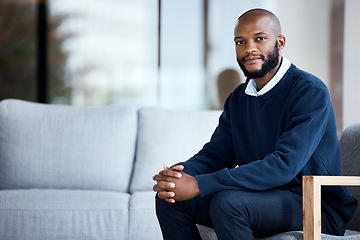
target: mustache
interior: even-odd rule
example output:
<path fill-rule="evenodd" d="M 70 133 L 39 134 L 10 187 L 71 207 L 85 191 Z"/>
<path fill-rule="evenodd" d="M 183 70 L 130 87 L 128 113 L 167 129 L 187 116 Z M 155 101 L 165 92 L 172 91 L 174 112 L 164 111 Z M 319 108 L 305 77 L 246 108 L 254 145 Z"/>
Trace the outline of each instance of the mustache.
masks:
<path fill-rule="evenodd" d="M 263 61 L 265 60 L 265 56 L 262 54 L 249 54 L 247 55 L 242 58 L 237 58 L 237 61 L 242 63 L 245 62 L 245 59 L 251 57 L 260 57 Z"/>

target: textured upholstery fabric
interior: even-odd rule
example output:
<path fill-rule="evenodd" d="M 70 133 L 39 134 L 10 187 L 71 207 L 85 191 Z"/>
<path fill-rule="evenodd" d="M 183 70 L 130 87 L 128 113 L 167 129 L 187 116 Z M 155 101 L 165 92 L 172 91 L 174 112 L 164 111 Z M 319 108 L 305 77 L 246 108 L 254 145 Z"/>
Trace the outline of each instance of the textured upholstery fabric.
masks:
<path fill-rule="evenodd" d="M 302 231 L 290 231 L 292 232 L 287 232 L 275 235 L 270 237 L 264 238 L 256 238 L 256 240 L 303 240 L 303 235 Z M 358 231 L 346 230 L 345 235 L 343 236 L 335 236 L 324 234 L 321 235 L 321 239 L 324 240 L 359 240 L 360 238 L 360 234 Z M 203 240 L 217 240 L 217 238 L 214 230 L 210 228 L 202 226 L 199 225 L 198 228 L 200 232 L 201 236 Z"/>
<path fill-rule="evenodd" d="M 137 125 L 137 114 L 134 108 L 117 106 L 101 107 L 83 107 L 48 105 L 15 100 L 4 100 L 0 104 L 0 189 L 35 188 L 54 188 L 83 189 L 127 191 L 133 164 L 135 149 Z"/>
<path fill-rule="evenodd" d="M 301 240 L 303 239 L 303 235 L 301 231 L 291 231 L 293 232 L 289 232 L 280 234 L 270 237 L 266 238 L 262 238 L 261 240 Z M 324 240 L 356 240 L 360 239 L 359 237 L 359 233 L 355 231 L 351 231 L 347 230 L 345 234 L 345 236 L 335 236 L 324 234 L 321 235 L 321 239 Z"/>
<path fill-rule="evenodd" d="M 218 118 L 221 112 L 219 111 L 203 111 L 185 112 L 159 109 L 155 108 L 145 108 L 139 110 L 139 123 L 137 149 L 133 179 L 131 183 L 131 192 L 146 190 L 152 190 L 153 182 L 149 181 L 155 173 L 162 169 L 162 165 L 171 165 L 177 162 L 186 160 L 196 154 L 210 138 L 218 123 Z"/>
<path fill-rule="evenodd" d="M 132 194 L 130 202 L 129 213 L 130 220 L 129 233 L 129 240 L 139 240 L 143 239 L 150 240 L 157 240 L 162 239 L 161 231 L 156 217 L 155 208 L 155 193 L 152 191 L 139 191 Z"/>
<path fill-rule="evenodd" d="M 211 228 L 205 226 L 199 225 L 197 225 L 197 227 L 199 231 L 200 235 L 203 240 L 217 240 L 217 237 L 215 231 Z"/>
<path fill-rule="evenodd" d="M 346 128 L 341 137 L 340 142 L 342 154 L 342 161 L 343 175 L 354 176 L 360 176 L 360 124 L 356 124 Z M 347 229 L 350 229 L 360 231 L 360 208 L 358 207 L 354 217 L 352 221 L 347 225 Z M 360 201 L 360 187 L 349 187 L 352 195 Z"/>
<path fill-rule="evenodd" d="M 24 239 L 29 240 L 58 240 L 63 239 L 72 240 L 80 240 L 103 239 L 109 240 L 122 239 L 128 239 L 128 207 L 130 195 L 126 193 L 121 193 L 102 191 L 68 190 L 0 190 L 0 240 Z"/>

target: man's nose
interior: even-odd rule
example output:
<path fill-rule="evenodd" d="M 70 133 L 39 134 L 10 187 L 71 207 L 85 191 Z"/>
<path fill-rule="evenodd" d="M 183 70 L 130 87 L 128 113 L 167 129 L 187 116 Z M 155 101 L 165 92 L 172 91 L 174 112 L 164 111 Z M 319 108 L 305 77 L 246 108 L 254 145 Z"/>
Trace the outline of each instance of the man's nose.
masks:
<path fill-rule="evenodd" d="M 256 44 L 252 41 L 248 41 L 246 44 L 245 48 L 245 52 L 247 53 L 251 53 L 256 51 L 257 49 Z"/>

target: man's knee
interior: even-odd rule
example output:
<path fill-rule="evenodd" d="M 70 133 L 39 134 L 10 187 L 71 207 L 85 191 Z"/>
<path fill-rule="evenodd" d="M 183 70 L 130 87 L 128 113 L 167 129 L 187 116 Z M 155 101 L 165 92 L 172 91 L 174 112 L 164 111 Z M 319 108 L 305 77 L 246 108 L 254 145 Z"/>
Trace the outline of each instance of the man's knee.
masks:
<path fill-rule="evenodd" d="M 210 208 L 210 215 L 212 219 L 227 218 L 229 218 L 229 216 L 235 215 L 238 217 L 243 217 L 246 219 L 248 215 L 248 211 L 246 201 L 245 201 L 241 198 L 239 198 L 239 194 L 234 191 L 228 190 L 230 191 L 221 191 L 215 194 L 212 198 Z"/>
<path fill-rule="evenodd" d="M 248 207 L 246 202 L 246 198 L 241 197 L 244 195 L 242 191 L 230 191 L 222 191 L 217 193 L 212 197 L 210 205 L 210 215 L 212 223 L 216 233 L 220 239 L 237 239 L 240 235 L 244 239 L 252 239 L 253 232 L 250 227 L 249 220 Z"/>
<path fill-rule="evenodd" d="M 155 208 L 157 216 L 163 212 L 164 212 L 163 210 L 167 208 L 169 203 L 164 200 L 165 199 L 160 199 L 157 193 L 155 196 Z"/>

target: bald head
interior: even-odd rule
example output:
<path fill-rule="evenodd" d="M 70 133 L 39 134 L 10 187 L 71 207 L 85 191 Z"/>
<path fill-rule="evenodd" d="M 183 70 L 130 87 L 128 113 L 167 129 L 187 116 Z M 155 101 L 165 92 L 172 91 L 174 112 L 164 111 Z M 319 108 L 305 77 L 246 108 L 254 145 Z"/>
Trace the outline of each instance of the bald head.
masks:
<path fill-rule="evenodd" d="M 266 18 L 270 20 L 271 21 L 272 29 L 277 36 L 281 35 L 281 25 L 279 20 L 276 15 L 269 11 L 264 9 L 252 9 L 244 13 L 238 18 L 238 22 L 243 20 L 246 22 L 247 19 L 252 18 L 250 19 L 257 18 Z"/>

